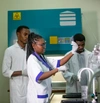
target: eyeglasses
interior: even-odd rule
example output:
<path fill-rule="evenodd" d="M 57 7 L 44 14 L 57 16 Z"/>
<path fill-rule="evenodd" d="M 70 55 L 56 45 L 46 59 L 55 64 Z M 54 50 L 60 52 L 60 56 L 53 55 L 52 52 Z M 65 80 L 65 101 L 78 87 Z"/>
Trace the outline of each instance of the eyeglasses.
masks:
<path fill-rule="evenodd" d="M 36 43 L 36 45 L 38 45 L 42 47 L 46 47 L 46 43 L 40 44 Z"/>
<path fill-rule="evenodd" d="M 35 40 L 34 39 L 35 44 L 41 46 L 42 47 L 46 47 L 46 41 L 43 41 L 45 42 L 41 44 L 37 44 L 39 43 Z"/>

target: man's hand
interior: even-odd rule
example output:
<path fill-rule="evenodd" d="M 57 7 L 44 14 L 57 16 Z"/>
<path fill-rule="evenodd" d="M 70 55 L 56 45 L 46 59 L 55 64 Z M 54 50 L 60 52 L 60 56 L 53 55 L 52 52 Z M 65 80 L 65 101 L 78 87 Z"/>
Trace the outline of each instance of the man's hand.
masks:
<path fill-rule="evenodd" d="M 78 81 L 78 79 L 77 75 L 73 75 L 72 78 L 74 81 Z"/>

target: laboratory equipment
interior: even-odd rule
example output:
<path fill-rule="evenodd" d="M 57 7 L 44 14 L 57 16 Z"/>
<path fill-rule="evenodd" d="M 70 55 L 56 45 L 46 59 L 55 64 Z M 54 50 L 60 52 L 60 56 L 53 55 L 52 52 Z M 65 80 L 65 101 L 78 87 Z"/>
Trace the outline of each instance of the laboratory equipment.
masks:
<path fill-rule="evenodd" d="M 91 55 L 90 56 L 88 66 L 85 68 L 80 69 L 78 72 L 78 78 L 80 82 L 81 80 L 81 73 L 86 70 L 87 72 L 88 70 L 89 77 L 88 86 L 82 86 L 81 90 L 82 88 L 82 100 L 78 100 L 80 101 L 76 100 L 66 100 L 65 102 L 63 99 L 61 103 L 100 103 L 100 99 L 98 98 L 100 98 L 99 94 L 100 94 L 99 92 L 100 90 L 96 92 L 95 89 L 95 81 L 96 81 L 95 77 L 100 77 L 100 43 L 97 43 L 97 45 L 95 45 Z M 91 93 L 91 86 L 93 90 Z M 99 80 L 98 81 L 99 83 Z"/>
<path fill-rule="evenodd" d="M 89 68 L 82 68 L 78 71 L 78 75 L 77 73 L 79 81 L 81 81 L 81 75 L 83 71 L 87 70 L 89 74 L 89 75 L 89 83 L 92 77 L 90 77 L 91 76 L 90 72 L 91 72 L 93 76 L 94 73 L 93 70 Z M 88 87 L 86 86 L 81 86 L 82 92 L 82 99 L 87 100 L 88 98 L 88 93 L 87 95 L 88 89 Z M 93 93 L 95 96 L 95 77 L 93 80 Z"/>
<path fill-rule="evenodd" d="M 97 43 L 97 45 L 95 45 L 93 50 L 92 53 L 92 54 L 89 59 L 88 67 L 92 69 L 94 72 L 98 71 L 98 70 L 100 67 L 100 43 Z"/>
<path fill-rule="evenodd" d="M 88 94 L 90 97 L 91 91 L 91 86 L 92 82 L 95 77 L 100 77 L 100 69 L 98 72 L 94 73 L 94 74 L 91 79 L 88 86 L 89 90 L 88 88 Z M 96 91 L 95 101 L 96 99 L 97 103 L 100 103 L 100 95 L 99 91 L 97 93 Z"/>
<path fill-rule="evenodd" d="M 100 76 L 100 72 L 99 71 L 100 71 L 100 43 L 97 43 L 97 45 L 94 46 L 94 49 L 93 48 L 92 55 L 90 56 L 90 58 L 89 58 L 89 63 L 88 63 L 89 68 L 91 68 L 94 72 L 93 76 L 92 76 L 91 80 L 89 81 L 89 85 L 88 86 L 89 89 L 88 89 L 88 95 L 89 97 L 88 98 L 90 100 L 92 99 L 92 103 L 99 103 L 100 100 L 98 100 L 98 92 L 99 92 L 99 90 L 98 91 L 95 91 L 95 94 L 92 94 L 92 96 L 89 95 L 91 94 L 91 85 L 92 85 L 92 83 L 94 81 L 94 78 L 96 78 L 96 77 Z M 98 86 L 99 87 L 99 78 L 97 78 Z M 95 79 L 96 80 L 96 79 Z M 95 89 L 95 88 L 94 88 Z M 100 98 L 100 97 L 99 98 Z"/>

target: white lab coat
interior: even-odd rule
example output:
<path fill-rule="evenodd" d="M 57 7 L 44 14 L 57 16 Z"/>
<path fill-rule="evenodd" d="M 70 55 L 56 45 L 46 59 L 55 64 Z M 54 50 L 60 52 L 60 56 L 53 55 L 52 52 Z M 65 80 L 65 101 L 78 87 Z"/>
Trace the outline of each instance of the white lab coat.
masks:
<path fill-rule="evenodd" d="M 8 48 L 6 50 L 4 55 L 3 64 L 2 72 L 5 77 L 9 77 L 10 81 L 10 103 L 26 103 L 26 94 L 28 81 L 28 77 L 26 76 L 21 76 L 11 77 L 11 75 L 12 75 L 14 71 L 21 71 L 26 68 L 26 51 L 21 48 L 18 44 L 19 43 L 15 43 L 15 44 Z"/>
<path fill-rule="evenodd" d="M 78 54 L 77 53 L 72 56 L 74 57 L 70 57 L 72 58 L 66 63 L 67 71 L 63 73 L 62 72 L 63 76 L 67 82 L 66 85 L 66 93 L 79 93 L 77 92 L 81 93 L 81 86 L 78 80 L 77 82 L 76 82 L 72 80 L 73 73 L 74 75 L 78 75 L 77 74 L 79 70 L 80 69 L 81 69 L 79 66 L 78 55 L 77 57 Z M 90 58 L 91 52 L 87 50 L 86 49 L 83 53 L 85 57 L 85 64 L 87 68 L 88 66 L 88 64 L 89 60 L 88 62 L 89 58 L 88 60 L 89 56 Z M 85 73 L 85 77 L 83 78 L 86 78 L 81 80 L 84 82 L 88 82 L 88 80 L 85 80 L 89 78 L 86 77 L 88 77 L 87 73 Z M 68 54 L 67 52 L 66 56 Z"/>
<path fill-rule="evenodd" d="M 27 93 L 27 103 L 48 103 L 51 92 L 51 78 L 48 78 L 44 80 L 40 81 L 36 81 L 38 77 L 39 78 L 42 74 L 42 72 L 46 72 L 49 71 L 49 68 L 48 68 L 41 62 L 32 54 L 31 54 L 28 59 L 27 64 L 28 75 L 29 79 Z M 53 60 L 49 59 L 46 58 L 48 62 L 50 60 L 50 62 L 49 62 L 52 68 L 55 68 L 57 63 L 57 60 L 56 62 L 53 58 Z M 38 97 L 40 96 L 44 96 L 44 98 Z"/>

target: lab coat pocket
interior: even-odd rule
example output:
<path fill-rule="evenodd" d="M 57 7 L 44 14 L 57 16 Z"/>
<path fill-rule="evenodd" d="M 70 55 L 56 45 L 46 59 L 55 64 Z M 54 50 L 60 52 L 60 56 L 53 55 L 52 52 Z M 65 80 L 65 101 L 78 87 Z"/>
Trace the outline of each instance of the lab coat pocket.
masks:
<path fill-rule="evenodd" d="M 19 90 L 20 94 L 19 92 L 20 96 L 26 96 L 27 92 L 26 93 L 27 89 L 25 85 L 22 85 L 20 88 L 20 92 Z"/>
<path fill-rule="evenodd" d="M 21 77 L 20 80 L 21 78 L 20 82 L 21 81 L 18 86 L 19 90 L 19 95 L 23 97 L 24 95 L 25 97 L 27 93 L 27 89 L 28 79 L 27 77 Z"/>
<path fill-rule="evenodd" d="M 48 103 L 48 94 L 44 94 L 46 95 L 37 95 L 38 101 L 38 103 Z"/>
<path fill-rule="evenodd" d="M 37 98 L 40 103 L 47 103 L 48 101 L 48 90 L 47 85 L 46 87 L 44 81 L 42 81 L 42 82 L 38 89 L 37 94 Z"/>
<path fill-rule="evenodd" d="M 21 97 L 26 96 L 27 86 L 27 81 L 25 81 L 21 78 L 23 77 L 15 77 L 11 79 L 10 80 L 10 89 L 11 91 L 17 93 L 15 94 Z"/>

